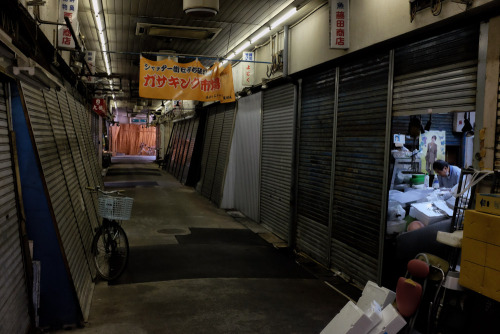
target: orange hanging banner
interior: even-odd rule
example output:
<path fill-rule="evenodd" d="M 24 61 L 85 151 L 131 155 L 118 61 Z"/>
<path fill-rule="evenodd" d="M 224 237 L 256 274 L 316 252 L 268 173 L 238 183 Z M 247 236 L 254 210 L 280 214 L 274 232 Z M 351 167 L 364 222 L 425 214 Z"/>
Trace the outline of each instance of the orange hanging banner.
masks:
<path fill-rule="evenodd" d="M 146 98 L 175 100 L 219 101 L 223 103 L 235 101 L 235 96 L 233 82 L 232 68 L 230 64 L 222 66 L 217 62 L 209 69 L 205 68 L 198 60 L 188 63 L 180 63 L 167 59 L 159 61 L 151 61 L 141 56 L 140 63 L 139 96 Z"/>

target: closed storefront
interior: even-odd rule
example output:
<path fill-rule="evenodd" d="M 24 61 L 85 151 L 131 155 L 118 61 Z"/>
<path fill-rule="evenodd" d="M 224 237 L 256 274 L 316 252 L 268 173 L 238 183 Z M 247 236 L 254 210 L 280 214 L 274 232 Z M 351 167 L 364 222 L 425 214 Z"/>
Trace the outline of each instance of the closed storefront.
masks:
<path fill-rule="evenodd" d="M 182 183 L 185 184 L 190 172 L 191 162 L 192 157 L 197 135 L 199 122 L 199 118 L 189 118 L 191 119 L 174 122 L 173 125 L 173 130 L 169 147 L 170 156 L 167 162 L 166 169 Z"/>
<path fill-rule="evenodd" d="M 14 171 L 14 162 L 11 149 L 11 142 L 9 133 L 12 128 L 12 122 L 10 116 L 10 107 L 8 110 L 8 84 L 0 79 L 0 233 L 2 242 L 0 244 L 0 266 L 2 270 L 0 277 L 0 333 L 26 333 L 30 325 L 30 318 L 29 309 L 31 300 L 28 296 L 28 279 L 26 275 L 26 268 L 28 255 L 23 250 L 23 242 L 21 238 L 21 227 L 24 223 L 18 209 L 16 194 L 16 183 Z"/>
<path fill-rule="evenodd" d="M 284 240 L 288 240 L 293 212 L 291 204 L 292 193 L 295 115 L 296 98 L 295 87 L 289 84 L 265 90 L 263 94 L 262 129 L 260 187 L 260 222 Z"/>
<path fill-rule="evenodd" d="M 204 109 L 203 112 L 207 112 L 207 121 L 205 129 L 205 133 L 202 159 L 201 164 L 201 175 L 199 188 L 203 196 L 209 199 L 217 205 L 221 203 L 225 175 L 233 131 L 235 110 L 235 103 L 230 103 L 226 104 L 218 104 Z"/>
<path fill-rule="evenodd" d="M 355 63 L 340 67 L 339 74 L 338 101 L 338 109 L 335 116 L 335 145 L 333 213 L 331 266 L 338 269 L 361 284 L 369 280 L 377 281 L 379 276 L 380 249 L 383 243 L 380 236 L 383 229 L 387 174 L 386 165 L 388 158 L 388 152 L 386 148 L 388 123 L 388 113 L 387 102 L 388 98 L 389 54 L 366 58 Z"/>
<path fill-rule="evenodd" d="M 332 157 L 333 125 L 335 94 L 335 67 L 322 73 L 308 76 L 303 79 L 302 84 L 300 119 L 300 129 L 298 146 L 297 211 L 297 229 L 296 233 L 297 247 L 322 263 L 327 265 L 329 253 L 328 245 L 329 241 L 328 233 L 330 220 Z"/>

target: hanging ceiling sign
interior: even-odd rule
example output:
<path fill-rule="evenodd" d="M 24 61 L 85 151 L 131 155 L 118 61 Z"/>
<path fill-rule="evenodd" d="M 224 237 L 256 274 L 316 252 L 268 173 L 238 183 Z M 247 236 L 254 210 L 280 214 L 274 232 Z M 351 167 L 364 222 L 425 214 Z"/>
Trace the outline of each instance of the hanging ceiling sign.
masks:
<path fill-rule="evenodd" d="M 106 109 L 107 111 L 106 104 L 106 100 L 101 98 L 94 98 L 92 101 L 92 110 L 100 116 L 102 117 L 106 117 Z"/>
<path fill-rule="evenodd" d="M 96 51 L 86 51 L 85 55 L 85 59 L 89 67 L 91 72 L 88 76 L 84 76 L 83 79 L 88 83 L 95 83 L 96 81 L 96 77 L 92 76 L 96 73 L 95 69 Z"/>
<path fill-rule="evenodd" d="M 243 68 L 242 77 L 242 84 L 245 86 L 252 86 L 254 81 L 255 65 L 254 60 L 254 52 L 243 52 L 243 60 L 248 62 L 243 62 L 242 64 Z"/>
<path fill-rule="evenodd" d="M 349 49 L 349 0 L 330 0 L 330 48 L 337 49 Z"/>
<path fill-rule="evenodd" d="M 198 60 L 188 63 L 178 63 L 169 59 L 158 61 L 151 61 L 141 56 L 140 62 L 139 97 L 158 99 L 176 100 L 217 101 L 224 103 L 235 101 L 235 96 L 233 82 L 232 68 L 230 64 L 223 66 L 216 62 L 210 69 L 205 68 Z"/>
<path fill-rule="evenodd" d="M 77 35 L 79 30 L 79 26 L 77 18 L 78 8 L 78 0 L 61 0 L 59 10 L 59 22 L 65 23 L 64 17 L 68 17 L 75 32 Z M 68 48 L 75 49 L 75 44 L 70 32 L 69 28 L 66 26 L 58 26 L 58 46 L 64 48 Z"/>

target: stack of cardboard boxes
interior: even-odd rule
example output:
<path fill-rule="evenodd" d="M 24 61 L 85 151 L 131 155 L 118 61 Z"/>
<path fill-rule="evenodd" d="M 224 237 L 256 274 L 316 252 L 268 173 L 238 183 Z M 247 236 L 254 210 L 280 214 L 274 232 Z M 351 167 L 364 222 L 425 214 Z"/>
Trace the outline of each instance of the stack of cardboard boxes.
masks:
<path fill-rule="evenodd" d="M 500 302 L 500 196 L 492 194 L 477 194 L 476 210 L 468 210 L 465 212 L 462 248 L 461 268 L 459 284 L 474 291 Z"/>

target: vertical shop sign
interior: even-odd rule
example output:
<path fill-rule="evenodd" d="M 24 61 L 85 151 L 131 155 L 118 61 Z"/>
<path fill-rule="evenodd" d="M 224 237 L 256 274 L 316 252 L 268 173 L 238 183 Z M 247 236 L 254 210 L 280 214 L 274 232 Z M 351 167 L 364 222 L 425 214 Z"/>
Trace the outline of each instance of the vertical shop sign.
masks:
<path fill-rule="evenodd" d="M 106 109 L 107 111 L 106 104 L 106 100 L 101 98 L 94 98 L 92 101 L 92 110 L 100 116 L 103 117 L 107 116 L 106 115 Z"/>
<path fill-rule="evenodd" d="M 337 49 L 349 49 L 349 0 L 330 0 L 330 48 Z"/>
<path fill-rule="evenodd" d="M 95 83 L 95 79 L 96 79 L 93 75 L 96 73 L 95 69 L 96 51 L 86 51 L 85 56 L 86 63 L 87 63 L 90 69 L 91 73 L 87 76 L 85 78 L 86 82 L 89 83 Z"/>
<path fill-rule="evenodd" d="M 242 82 L 243 86 L 252 86 L 254 82 L 255 65 L 253 61 L 254 61 L 254 52 L 243 52 L 243 59 L 241 59 L 245 62 L 242 62 L 243 67 L 242 76 Z"/>
<path fill-rule="evenodd" d="M 59 22 L 65 23 L 65 17 L 67 17 L 71 23 L 76 34 L 78 34 L 79 26 L 77 18 L 78 8 L 78 0 L 61 0 L 59 10 Z M 73 49 L 75 48 L 75 44 L 70 32 L 69 28 L 66 26 L 58 26 L 58 46 L 62 48 L 68 48 Z"/>

